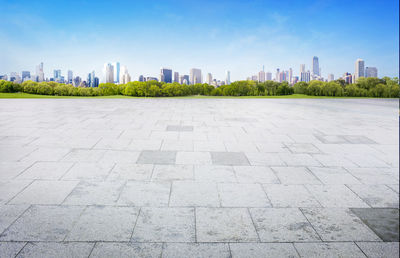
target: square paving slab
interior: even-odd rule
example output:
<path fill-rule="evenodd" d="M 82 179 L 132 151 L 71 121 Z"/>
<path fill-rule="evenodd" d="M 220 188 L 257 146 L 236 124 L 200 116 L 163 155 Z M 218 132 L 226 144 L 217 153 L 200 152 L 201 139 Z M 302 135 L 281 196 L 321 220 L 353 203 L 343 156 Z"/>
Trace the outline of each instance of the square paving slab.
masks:
<path fill-rule="evenodd" d="M 399 188 L 399 108 L 397 99 L 318 99 L 174 98 L 68 99 L 0 99 L 0 257 L 202 257 L 399 257 L 398 216 Z"/>

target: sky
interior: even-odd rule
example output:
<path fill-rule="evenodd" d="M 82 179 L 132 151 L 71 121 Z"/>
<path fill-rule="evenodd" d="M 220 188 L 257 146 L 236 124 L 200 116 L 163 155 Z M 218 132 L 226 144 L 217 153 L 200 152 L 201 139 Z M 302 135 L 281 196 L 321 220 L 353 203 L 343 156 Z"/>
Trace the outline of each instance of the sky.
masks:
<path fill-rule="evenodd" d="M 355 60 L 359 58 L 365 59 L 365 66 L 377 67 L 379 76 L 399 76 L 399 1 L 354 0 L 350 1 L 313 0 L 294 1 L 219 0 L 107 1 L 94 1 L 0 0 L 0 75 L 27 70 L 35 74 L 35 66 L 43 61 L 45 77 L 53 77 L 53 69 L 61 69 L 64 76 L 71 70 L 85 79 L 90 71 L 94 70 L 101 80 L 104 63 L 118 61 L 127 67 L 132 79 L 137 80 L 139 75 L 159 77 L 160 67 L 170 68 L 182 74 L 189 74 L 190 68 L 201 68 L 204 76 L 209 72 L 217 79 L 225 79 L 226 70 L 231 71 L 231 80 L 240 80 L 256 74 L 265 66 L 265 71 L 275 72 L 277 68 L 284 70 L 293 69 L 295 75 L 299 74 L 300 64 L 306 64 L 306 69 L 312 70 L 312 56 L 318 56 L 322 74 L 326 78 L 330 72 L 338 78 L 345 72 L 354 72 Z"/>

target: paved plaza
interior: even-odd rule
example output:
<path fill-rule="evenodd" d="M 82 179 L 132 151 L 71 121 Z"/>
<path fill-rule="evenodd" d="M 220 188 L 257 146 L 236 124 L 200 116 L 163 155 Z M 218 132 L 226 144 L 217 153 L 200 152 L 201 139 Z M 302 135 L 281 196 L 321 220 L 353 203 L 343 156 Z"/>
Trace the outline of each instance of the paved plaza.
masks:
<path fill-rule="evenodd" d="M 133 99 L 0 99 L 0 257 L 275 257 L 398 257 L 399 251 L 399 100 L 363 99 Z"/>

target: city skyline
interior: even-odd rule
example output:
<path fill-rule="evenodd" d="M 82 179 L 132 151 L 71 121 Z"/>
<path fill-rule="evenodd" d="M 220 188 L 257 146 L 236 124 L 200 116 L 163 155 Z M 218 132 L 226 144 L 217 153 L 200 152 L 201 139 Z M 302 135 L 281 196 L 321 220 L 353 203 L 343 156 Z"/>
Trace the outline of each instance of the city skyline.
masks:
<path fill-rule="evenodd" d="M 262 66 L 274 74 L 277 68 L 288 70 L 292 68 L 294 74 L 299 74 L 299 68 L 302 63 L 312 72 L 311 56 L 318 56 L 323 78 L 332 73 L 336 79 L 346 72 L 354 73 L 354 60 L 361 57 L 374 67 L 378 67 L 380 76 L 398 76 L 398 23 L 392 21 L 398 21 L 398 2 L 382 1 L 378 3 L 373 1 L 332 2 L 326 1 L 307 1 L 300 3 L 278 3 L 266 1 L 232 1 L 204 2 L 203 8 L 186 1 L 123 2 L 119 3 L 64 2 L 50 3 L 46 1 L 35 3 L 28 1 L 1 1 L 4 21 L 0 26 L 0 47 L 8 50 L 0 52 L 0 74 L 9 74 L 16 71 L 30 71 L 41 61 L 45 62 L 44 74 L 52 74 L 54 69 L 73 70 L 75 75 L 85 78 L 88 72 L 94 70 L 97 75 L 102 73 L 102 64 L 112 60 L 117 60 L 128 67 L 132 78 L 136 80 L 140 74 L 158 76 L 160 66 L 169 67 L 183 74 L 188 74 L 191 67 L 201 68 L 205 75 L 210 71 L 214 77 L 224 80 L 227 70 L 231 71 L 231 81 L 243 79 L 260 70 Z M 112 19 L 113 15 L 118 15 L 119 19 Z"/>

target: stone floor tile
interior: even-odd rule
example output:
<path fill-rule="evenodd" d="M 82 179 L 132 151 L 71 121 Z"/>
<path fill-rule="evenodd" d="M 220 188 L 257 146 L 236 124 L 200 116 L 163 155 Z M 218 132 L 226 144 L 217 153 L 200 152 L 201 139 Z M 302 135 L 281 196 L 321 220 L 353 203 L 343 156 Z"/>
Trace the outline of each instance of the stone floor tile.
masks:
<path fill-rule="evenodd" d="M 14 258 L 26 244 L 25 242 L 0 242 L 0 257 L 5 258 Z"/>
<path fill-rule="evenodd" d="M 304 167 L 272 167 L 272 168 L 279 180 L 282 184 L 311 184 L 309 185 L 318 184 L 316 185 L 321 184 L 323 183 L 313 174 L 306 168 Z"/>
<path fill-rule="evenodd" d="M 111 163 L 135 163 L 138 159 L 140 153 L 135 151 L 115 150 L 106 150 L 101 160 L 102 161 L 103 161 Z"/>
<path fill-rule="evenodd" d="M 168 206 L 169 199 L 171 186 L 171 182 L 150 182 L 132 181 L 128 181 L 121 193 L 120 197 L 118 200 L 118 205 L 141 206 L 150 206 L 157 207 Z"/>
<path fill-rule="evenodd" d="M 10 180 L 15 178 L 16 177 L 32 165 L 33 165 L 33 162 L 0 162 L 0 179 L 1 181 L 6 180 Z"/>
<path fill-rule="evenodd" d="M 193 165 L 155 165 L 151 180 L 156 181 L 163 181 L 182 180 L 193 180 L 194 178 L 194 172 Z"/>
<path fill-rule="evenodd" d="M 323 241 L 380 241 L 380 238 L 370 229 L 355 215 L 348 209 L 342 208 L 301 208 L 301 210 Z"/>
<path fill-rule="evenodd" d="M 0 234 L 12 224 L 23 212 L 27 210 L 28 206 L 29 205 L 0 205 Z"/>
<path fill-rule="evenodd" d="M 204 165 L 197 165 L 194 167 L 195 179 L 197 181 L 219 182 L 237 182 L 233 168 L 230 166 L 226 166 Z"/>
<path fill-rule="evenodd" d="M 20 160 L 23 162 L 27 162 L 48 161 L 58 161 L 60 160 L 72 150 L 69 148 L 56 148 L 40 147 L 23 158 Z"/>
<path fill-rule="evenodd" d="M 5 204 L 14 197 L 25 188 L 32 183 L 32 180 L 13 180 L 9 181 L 0 181 L 0 205 Z"/>
<path fill-rule="evenodd" d="M 60 242 L 29 242 L 23 249 L 19 254 L 18 257 L 46 258 L 61 257 L 72 257 L 81 258 L 88 257 L 93 249 L 94 243 L 88 243 L 82 242 L 83 243 L 74 242 L 66 243 Z"/>
<path fill-rule="evenodd" d="M 320 238 L 302 213 L 298 208 L 252 208 L 250 211 L 252 217 L 261 242 L 311 242 L 320 241 Z"/>
<path fill-rule="evenodd" d="M 80 206 L 32 206 L 21 216 L 6 230 L 0 235 L 0 241 L 62 241 L 68 233 L 69 231 L 84 209 L 84 207 Z"/>
<path fill-rule="evenodd" d="M 239 183 L 261 183 L 276 184 L 280 183 L 279 179 L 277 178 L 275 174 L 271 169 L 270 167 L 262 166 L 235 166 L 234 169 L 237 179 Z"/>
<path fill-rule="evenodd" d="M 76 163 L 69 169 L 67 173 L 63 175 L 62 180 L 105 180 L 108 176 L 115 165 L 114 163 L 85 163 L 81 162 L 83 163 Z"/>
<path fill-rule="evenodd" d="M 108 180 L 132 180 L 145 181 L 149 181 L 153 172 L 154 165 L 147 164 L 143 164 L 121 163 L 117 163 L 113 168 L 107 179 Z"/>
<path fill-rule="evenodd" d="M 350 210 L 357 216 L 372 230 L 384 241 L 392 242 L 399 242 L 399 209 L 379 208 L 368 208 L 364 209 L 360 208 L 354 208 Z"/>
<path fill-rule="evenodd" d="M 260 184 L 248 184 L 226 183 L 219 183 L 218 186 L 219 197 L 220 197 L 222 207 L 272 207 L 267 197 Z"/>
<path fill-rule="evenodd" d="M 205 182 L 181 181 L 174 181 L 172 185 L 170 200 L 169 206 L 173 206 L 190 207 L 196 206 L 217 207 L 221 204 L 219 203 L 217 187 L 215 183 Z"/>
<path fill-rule="evenodd" d="M 342 243 L 294 243 L 295 247 L 300 255 L 300 257 L 311 258 L 323 257 L 328 258 L 332 258 L 334 257 L 339 258 L 344 257 L 353 258 L 366 257 L 360 249 L 354 243 L 350 242 L 344 242 Z"/>
<path fill-rule="evenodd" d="M 309 154 L 300 154 L 284 153 L 280 153 L 279 155 L 280 157 L 284 162 L 287 166 L 291 166 L 295 167 L 300 166 L 321 166 L 321 163 L 319 162 L 315 159 Z"/>
<path fill-rule="evenodd" d="M 398 174 L 399 170 L 397 169 L 375 168 L 345 168 L 355 177 L 364 184 L 372 185 L 381 184 L 397 184 L 399 183 Z"/>
<path fill-rule="evenodd" d="M 367 257 L 374 258 L 383 258 L 381 257 L 390 258 L 395 258 L 399 257 L 399 243 L 397 242 L 358 242 L 356 243 L 363 252 L 363 253 L 367 255 Z"/>
<path fill-rule="evenodd" d="M 144 150 L 146 151 L 142 151 L 138 159 L 137 163 L 140 164 L 175 164 L 176 156 L 176 152 L 174 151 L 154 151 Z"/>
<path fill-rule="evenodd" d="M 126 243 L 120 242 L 122 243 L 114 242 L 98 242 L 95 246 L 90 256 L 90 257 L 103 258 L 116 257 L 120 258 L 143 257 L 161 257 L 162 249 L 162 244 L 158 243 Z"/>
<path fill-rule="evenodd" d="M 203 165 L 207 165 L 211 164 L 211 157 L 209 152 L 178 152 L 176 158 L 176 164 L 184 164 Z"/>
<path fill-rule="evenodd" d="M 391 189 L 385 185 L 348 185 L 348 187 L 360 197 L 365 202 L 369 205 L 374 208 L 399 208 L 399 195 Z"/>
<path fill-rule="evenodd" d="M 293 153 L 300 154 L 313 154 L 320 153 L 322 152 L 311 143 L 287 143 L 286 145 L 289 150 Z"/>
<path fill-rule="evenodd" d="M 131 237 L 136 220 L 139 212 L 139 208 L 131 207 L 94 206 L 89 206 L 83 213 L 70 231 L 66 239 L 68 241 L 129 241 Z"/>
<path fill-rule="evenodd" d="M 55 181 L 39 180 L 35 180 L 35 181 L 18 194 L 13 199 L 9 201 L 9 204 L 61 204 L 77 185 L 80 182 L 76 181 Z"/>
<path fill-rule="evenodd" d="M 103 156 L 106 151 L 104 150 L 84 149 L 73 149 L 72 151 L 65 156 L 64 155 L 63 161 L 70 162 L 96 162 L 100 161 L 103 157 Z"/>
<path fill-rule="evenodd" d="M 161 147 L 161 151 L 189 151 L 187 152 L 193 151 L 194 147 L 193 146 L 193 141 L 189 140 L 164 140 Z M 178 155 L 179 157 L 179 152 Z"/>
<path fill-rule="evenodd" d="M 169 125 L 166 127 L 166 131 L 173 131 L 184 132 L 193 131 L 193 126 L 189 126 L 175 125 Z"/>
<path fill-rule="evenodd" d="M 249 161 L 252 166 L 286 166 L 286 165 L 282 159 L 280 158 L 279 154 L 273 153 L 246 153 L 246 155 Z M 242 164 L 245 165 L 247 164 Z"/>
<path fill-rule="evenodd" d="M 238 165 L 236 166 L 245 165 L 249 165 L 249 161 L 245 154 L 241 152 L 211 152 L 212 164 L 215 165 Z"/>
<path fill-rule="evenodd" d="M 265 184 L 263 186 L 266 193 L 273 207 L 281 208 L 294 207 L 321 207 L 321 205 L 309 191 L 302 185 L 294 185 L 272 184 Z"/>
<path fill-rule="evenodd" d="M 319 202 L 323 207 L 362 207 L 366 208 L 369 207 L 361 198 L 344 185 L 306 185 L 306 187 L 311 193 Z"/>
<path fill-rule="evenodd" d="M 196 226 L 197 242 L 255 242 L 259 241 L 258 237 L 248 210 L 243 208 L 196 208 Z"/>
<path fill-rule="evenodd" d="M 32 166 L 30 167 L 17 177 L 17 179 L 32 179 L 57 180 L 61 178 L 73 165 L 73 163 L 67 162 L 37 162 Z"/>
<path fill-rule="evenodd" d="M 347 171 L 344 169 L 340 167 L 309 167 L 310 171 L 324 184 L 360 184 L 362 183 Z"/>
<path fill-rule="evenodd" d="M 194 208 L 142 208 L 132 236 L 132 241 L 135 242 L 195 242 L 195 227 Z"/>
<path fill-rule="evenodd" d="M 199 151 L 218 152 L 226 152 L 226 148 L 223 142 L 224 141 L 210 141 L 204 140 L 202 141 L 196 140 L 193 142 L 194 146 L 194 151 Z"/>
<path fill-rule="evenodd" d="M 322 166 L 329 167 L 344 167 L 348 168 L 359 167 L 355 163 L 351 161 L 346 158 L 347 155 L 335 154 L 312 154 L 314 159 L 316 159 Z M 312 166 L 314 165 L 310 165 L 308 166 Z"/>
<path fill-rule="evenodd" d="M 292 243 L 229 243 L 232 255 L 232 258 L 263 258 L 272 257 L 276 258 L 299 257 Z"/>
<path fill-rule="evenodd" d="M 126 182 L 120 181 L 98 182 L 85 181 L 81 181 L 70 194 L 65 200 L 63 204 L 68 205 L 114 205 L 117 201 L 122 190 Z"/>
<path fill-rule="evenodd" d="M 228 258 L 230 257 L 230 253 L 228 244 L 218 243 L 166 243 L 163 249 L 163 253 L 162 257 L 169 258 L 184 258 L 188 257 L 197 258 L 207 257 L 211 258 L 215 257 L 216 258 L 224 258 L 222 257 Z"/>
<path fill-rule="evenodd" d="M 162 140 L 149 140 L 137 139 L 133 139 L 132 141 L 127 147 L 128 150 L 140 151 L 145 150 L 151 150 L 155 151 L 160 150 L 162 142 Z"/>

